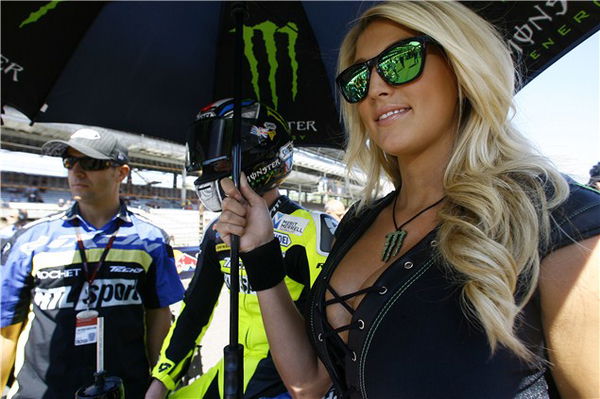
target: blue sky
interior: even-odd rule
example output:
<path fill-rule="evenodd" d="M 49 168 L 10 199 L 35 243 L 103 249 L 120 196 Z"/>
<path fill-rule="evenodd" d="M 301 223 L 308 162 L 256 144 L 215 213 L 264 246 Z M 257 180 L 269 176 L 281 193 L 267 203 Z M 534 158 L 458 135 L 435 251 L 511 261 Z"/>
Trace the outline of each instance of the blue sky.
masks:
<path fill-rule="evenodd" d="M 600 160 L 600 32 L 597 32 L 551 66 L 519 92 L 516 97 L 517 112 L 514 121 L 516 125 L 538 148 L 543 154 L 550 158 L 561 171 L 568 174 L 581 183 L 587 183 L 589 176 L 589 169 Z"/>

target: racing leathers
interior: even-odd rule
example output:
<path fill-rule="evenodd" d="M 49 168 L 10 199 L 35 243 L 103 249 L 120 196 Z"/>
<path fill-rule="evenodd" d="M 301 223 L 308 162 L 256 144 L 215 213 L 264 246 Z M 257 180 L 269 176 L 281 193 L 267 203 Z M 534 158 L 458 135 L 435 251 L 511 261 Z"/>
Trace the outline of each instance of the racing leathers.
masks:
<path fill-rule="evenodd" d="M 170 390 L 174 390 L 187 369 L 195 348 L 200 342 L 210 322 L 223 282 L 229 287 L 230 275 L 230 249 L 212 228 L 213 222 L 206 230 L 201 244 L 195 275 L 185 295 L 180 314 L 165 339 L 159 360 L 151 375 L 160 381 Z M 331 247 L 337 221 L 326 213 L 305 210 L 285 196 L 280 196 L 270 208 L 275 235 L 279 240 L 286 267 L 285 283 L 293 299 L 300 308 L 312 284 L 318 275 Z M 240 260 L 239 315 L 239 341 L 244 347 L 243 379 L 245 398 L 255 398 L 276 396 L 286 391 L 271 358 L 256 293 L 249 284 L 243 265 Z M 170 397 L 181 398 L 212 398 L 223 397 L 223 358 L 218 363 L 191 384 L 174 392 Z"/>

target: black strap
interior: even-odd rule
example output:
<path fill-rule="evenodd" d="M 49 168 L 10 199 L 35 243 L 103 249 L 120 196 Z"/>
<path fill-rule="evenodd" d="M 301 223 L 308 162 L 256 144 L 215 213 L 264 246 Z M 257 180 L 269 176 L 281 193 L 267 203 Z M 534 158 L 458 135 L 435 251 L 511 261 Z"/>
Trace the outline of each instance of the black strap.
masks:
<path fill-rule="evenodd" d="M 79 231 L 76 232 L 78 250 L 79 250 L 82 261 L 83 270 L 89 285 L 91 286 L 98 272 L 102 267 L 107 256 L 116 238 L 117 233 L 120 228 L 122 223 L 122 219 L 117 219 L 117 226 L 114 232 L 110 237 L 108 242 L 102 253 L 98 262 L 95 268 L 94 268 L 90 274 L 90 270 L 85 251 L 85 247 Z M 76 221 L 75 225 L 79 228 L 80 224 L 79 219 L 75 219 Z"/>
<path fill-rule="evenodd" d="M 244 265 L 251 288 L 255 291 L 261 291 L 271 288 L 275 286 L 284 279 L 285 275 L 284 265 L 279 240 L 275 237 L 273 240 L 249 252 L 244 253 L 240 253 L 240 257 Z"/>

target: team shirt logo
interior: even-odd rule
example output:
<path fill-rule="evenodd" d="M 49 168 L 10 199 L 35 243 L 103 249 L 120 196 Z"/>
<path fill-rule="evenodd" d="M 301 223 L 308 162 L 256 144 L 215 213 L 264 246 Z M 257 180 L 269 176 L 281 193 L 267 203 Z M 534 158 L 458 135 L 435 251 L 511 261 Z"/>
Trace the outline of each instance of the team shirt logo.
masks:
<path fill-rule="evenodd" d="M 274 229 L 278 230 L 282 232 L 291 233 L 300 237 L 304 232 L 309 223 L 309 220 L 299 217 L 288 215 L 283 214 L 278 212 L 273 219 Z"/>
<path fill-rule="evenodd" d="M 274 236 L 279 240 L 281 246 L 287 247 L 291 244 L 291 240 L 289 236 L 286 234 L 278 232 L 274 232 Z"/>
<path fill-rule="evenodd" d="M 85 281 L 76 301 L 74 299 L 72 293 L 72 287 L 68 286 L 49 288 L 41 288 L 37 287 L 34 294 L 33 301 L 41 310 L 51 310 L 73 308 L 76 310 L 113 307 L 114 306 L 137 305 L 141 304 L 142 300 L 137 290 L 137 284 L 135 280 L 123 279 L 98 279 L 93 282 L 91 286 Z M 89 290 L 89 306 L 84 302 L 88 297 Z"/>

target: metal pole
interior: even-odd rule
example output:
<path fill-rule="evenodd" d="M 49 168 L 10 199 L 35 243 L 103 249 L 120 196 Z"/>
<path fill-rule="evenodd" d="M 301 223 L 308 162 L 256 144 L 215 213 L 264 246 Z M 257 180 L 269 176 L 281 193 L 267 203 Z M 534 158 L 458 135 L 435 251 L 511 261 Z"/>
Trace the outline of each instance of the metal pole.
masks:
<path fill-rule="evenodd" d="M 97 360 L 96 358 L 97 368 L 96 366 L 97 373 L 104 371 L 104 317 L 97 317 L 97 323 L 96 327 L 97 331 L 97 343 L 96 348 Z"/>
<path fill-rule="evenodd" d="M 232 234 L 231 241 L 230 274 L 230 337 L 229 344 L 224 349 L 224 393 L 225 399 L 241 399 L 243 394 L 243 347 L 238 341 L 239 323 L 239 237 Z M 232 4 L 232 15 L 235 19 L 234 74 L 234 130 L 232 140 L 232 177 L 236 187 L 240 188 L 241 162 L 241 104 L 242 86 L 243 22 L 245 10 L 245 2 L 239 1 Z"/>
<path fill-rule="evenodd" d="M 182 167 L 181 180 L 181 186 L 182 184 L 181 191 L 181 206 L 184 207 L 186 206 L 187 202 L 186 188 L 185 184 L 187 176 L 187 171 L 185 165 Z M 176 174 L 175 177 L 176 179 Z"/>

